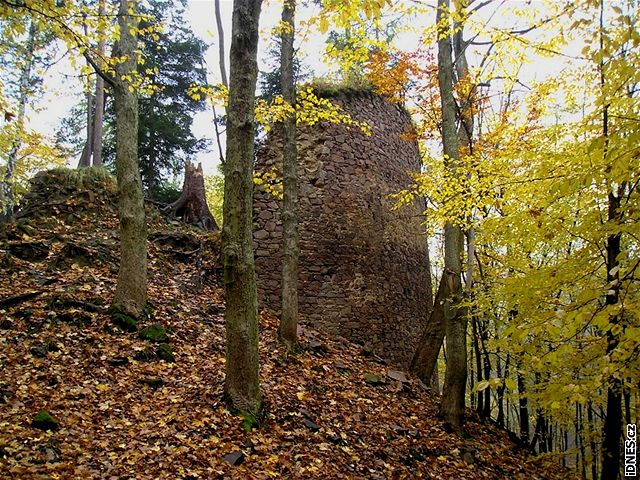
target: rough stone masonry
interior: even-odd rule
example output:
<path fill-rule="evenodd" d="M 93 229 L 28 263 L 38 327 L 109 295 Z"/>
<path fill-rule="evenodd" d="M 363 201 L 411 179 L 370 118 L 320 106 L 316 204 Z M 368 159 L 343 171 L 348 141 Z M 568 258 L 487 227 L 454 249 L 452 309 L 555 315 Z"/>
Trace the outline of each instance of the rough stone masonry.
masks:
<path fill-rule="evenodd" d="M 421 225 L 424 202 L 393 210 L 394 200 L 388 197 L 411 184 L 408 172 L 419 171 L 421 164 L 417 143 L 406 138 L 413 128 L 409 115 L 403 108 L 374 93 L 339 93 L 332 99 L 356 120 L 367 122 L 373 130 L 369 138 L 357 127 L 324 123 L 298 129 L 298 159 L 300 183 L 299 218 L 300 250 L 299 293 L 300 322 L 368 346 L 378 355 L 397 365 L 406 366 L 410 361 L 431 304 L 431 284 L 427 238 Z M 254 196 L 254 242 L 259 299 L 261 307 L 278 313 L 281 303 L 282 226 L 280 220 L 281 201 L 259 185 Z M 282 171 L 282 140 L 274 129 L 257 153 L 256 172 Z"/>

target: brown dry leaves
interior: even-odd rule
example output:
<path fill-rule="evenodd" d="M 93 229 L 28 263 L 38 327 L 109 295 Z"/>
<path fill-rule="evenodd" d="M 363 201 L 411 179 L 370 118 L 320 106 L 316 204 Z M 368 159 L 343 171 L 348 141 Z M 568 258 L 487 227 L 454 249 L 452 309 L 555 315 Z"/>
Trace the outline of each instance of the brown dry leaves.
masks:
<path fill-rule="evenodd" d="M 150 241 L 150 301 L 154 308 L 148 323 L 160 322 L 168 329 L 177 363 L 135 361 L 135 353 L 150 345 L 135 335 L 114 331 L 105 310 L 91 312 L 82 307 L 51 303 L 57 297 L 107 305 L 114 290 L 117 269 L 111 258 L 94 258 L 87 264 L 56 257 L 67 242 L 91 246 L 113 244 L 117 229 L 115 214 L 107 201 L 101 208 L 82 212 L 69 224 L 54 216 L 33 220 L 28 238 L 49 243 L 49 257 L 37 262 L 7 256 L 0 278 L 0 299 L 33 290 L 41 295 L 0 311 L 1 320 L 10 320 L 0 332 L 0 478 L 268 479 L 273 478 L 373 479 L 418 478 L 492 479 L 499 478 L 567 478 L 567 472 L 554 467 L 546 468 L 521 451 L 517 451 L 504 433 L 470 419 L 466 441 L 446 432 L 436 416 L 436 398 L 414 381 L 402 383 L 387 376 L 388 367 L 362 355 L 360 348 L 338 338 L 331 338 L 304 329 L 301 354 L 285 358 L 275 342 L 276 317 L 261 315 L 261 375 L 267 415 L 259 429 L 246 433 L 240 418 L 230 415 L 221 399 L 224 376 L 224 332 L 222 291 L 210 282 L 199 289 L 193 284 L 197 275 L 188 259 L 179 262 L 166 248 Z M 44 408 L 60 421 L 60 430 L 45 433 L 30 426 L 31 417 Z M 224 454 L 242 450 L 245 461 L 236 467 L 224 462 Z M 4 243 L 24 241 L 24 231 L 11 227 Z M 138 381 L 148 377 L 159 377 L 164 384 L 155 390 Z M 374 386 L 365 382 L 364 373 L 378 374 L 386 383 Z M 48 354 L 42 358 L 31 354 L 32 346 L 47 344 Z M 150 230 L 174 229 L 156 217 Z M 128 358 L 128 364 L 113 366 L 115 358 Z M 472 464 L 462 458 L 471 451 Z"/>

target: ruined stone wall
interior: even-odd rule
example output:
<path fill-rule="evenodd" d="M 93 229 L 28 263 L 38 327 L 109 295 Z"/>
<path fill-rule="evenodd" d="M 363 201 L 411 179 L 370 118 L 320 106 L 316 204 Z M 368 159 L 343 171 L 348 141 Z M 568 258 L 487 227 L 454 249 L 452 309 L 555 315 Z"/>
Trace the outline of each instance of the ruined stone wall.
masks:
<path fill-rule="evenodd" d="M 388 195 L 399 191 L 410 183 L 407 172 L 421 169 L 417 144 L 401 137 L 412 129 L 409 116 L 402 108 L 370 93 L 340 95 L 332 100 L 357 120 L 366 121 L 373 129 L 369 138 L 357 128 L 340 125 L 324 124 L 299 129 L 298 142 L 300 185 L 299 222 L 300 240 L 299 305 L 301 322 L 371 347 L 375 353 L 399 365 L 406 365 L 410 360 L 426 318 L 431 296 L 427 239 L 421 227 L 423 204 L 391 211 L 394 202 Z M 260 306 L 276 312 L 280 309 L 282 226 L 279 218 L 281 202 L 262 187 L 256 187 L 254 203 L 254 241 Z M 256 171 L 281 170 L 283 142 L 277 133 L 271 135 L 258 153 Z"/>

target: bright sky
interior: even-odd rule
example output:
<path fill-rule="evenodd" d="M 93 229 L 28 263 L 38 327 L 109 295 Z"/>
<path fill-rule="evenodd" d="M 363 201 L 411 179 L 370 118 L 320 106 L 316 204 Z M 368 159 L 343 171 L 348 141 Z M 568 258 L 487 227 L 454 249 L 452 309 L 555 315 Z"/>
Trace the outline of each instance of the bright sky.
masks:
<path fill-rule="evenodd" d="M 217 34 L 215 21 L 214 0 L 188 0 L 188 18 L 195 34 L 211 45 L 204 57 L 208 67 L 210 83 L 220 83 L 220 76 Z M 281 2 L 269 0 L 263 2 L 260 20 L 261 35 L 259 45 L 258 59 L 265 59 L 269 44 L 270 30 L 279 22 L 281 13 Z M 324 37 L 307 38 L 304 47 L 305 52 L 315 52 L 315 55 L 307 57 L 307 61 L 313 70 L 318 74 L 322 74 L 327 68 L 321 63 L 321 55 L 317 55 L 324 50 Z M 215 136 L 213 124 L 213 115 L 210 109 L 204 112 L 198 113 L 194 119 L 193 130 L 194 135 L 200 138 L 208 138 L 215 142 Z M 231 39 L 232 8 L 233 4 L 232 0 L 221 0 L 221 12 L 225 33 L 225 46 L 227 53 L 227 73 L 229 70 L 229 63 L 228 58 Z M 215 144 L 211 152 L 200 154 L 198 161 L 202 162 L 206 173 L 216 173 L 218 162 L 217 148 Z M 310 9 L 306 9 L 298 12 L 298 19 L 305 18 L 309 15 Z M 260 69 L 264 69 L 266 64 L 260 63 Z"/>
<path fill-rule="evenodd" d="M 49 70 L 45 82 L 49 87 L 42 102 L 39 106 L 41 112 L 30 114 L 33 127 L 45 133 L 52 135 L 59 125 L 61 119 L 68 115 L 69 110 L 80 101 L 82 87 L 69 62 L 64 59 Z M 213 0 L 189 0 L 186 17 L 196 35 L 211 46 L 205 54 L 205 59 L 208 69 L 210 83 L 220 83 L 220 77 L 217 35 Z M 217 173 L 218 159 L 212 111 L 208 109 L 195 115 L 192 131 L 196 137 L 210 139 L 212 143 L 211 152 L 201 152 L 196 160 L 202 162 L 206 173 Z M 263 4 L 260 22 L 261 31 L 259 59 L 266 59 L 265 53 L 269 46 L 269 30 L 279 22 L 281 11 L 281 2 L 266 0 Z M 322 74 L 327 68 L 322 64 L 320 52 L 324 50 L 324 38 L 306 38 L 305 51 L 314 51 L 314 55 L 306 59 L 315 72 Z M 227 73 L 229 69 L 228 57 L 231 38 L 232 0 L 221 0 L 221 11 L 225 33 L 225 46 L 227 53 Z M 299 18 L 304 18 L 309 15 L 310 9 L 303 11 Z M 266 68 L 262 62 L 260 69 Z"/>
<path fill-rule="evenodd" d="M 79 80 L 72 74 L 73 70 L 65 60 L 49 71 L 49 77 L 46 82 L 50 87 L 50 91 L 46 96 L 42 105 L 42 113 L 31 115 L 34 126 L 45 133 L 52 133 L 72 106 L 78 102 L 82 91 Z M 216 83 L 220 81 L 219 70 L 218 47 L 213 0 L 188 0 L 187 18 L 195 34 L 211 45 L 204 56 L 209 70 L 209 83 Z M 218 157 L 213 122 L 213 115 L 210 108 L 197 114 L 194 119 L 193 132 L 197 138 L 209 138 L 212 142 L 211 152 L 202 152 L 196 160 L 202 162 L 206 173 L 217 173 Z M 299 49 L 304 61 L 319 77 L 328 72 L 328 68 L 322 61 L 322 54 L 324 50 L 324 36 L 317 35 L 313 37 L 306 37 Z M 260 48 L 258 58 L 264 60 L 269 46 L 270 29 L 280 20 L 281 2 L 274 0 L 264 0 L 260 22 L 261 30 Z M 534 61 L 520 73 L 524 79 L 539 79 L 560 68 L 560 63 L 545 59 L 543 63 Z M 225 46 L 227 50 L 227 58 L 231 40 L 231 32 L 232 0 L 221 0 L 221 9 L 225 33 Z M 308 18 L 317 7 L 298 7 L 297 20 Z M 406 48 L 417 43 L 418 37 L 414 34 L 400 39 L 399 43 Z M 416 20 L 415 24 L 425 24 L 433 21 L 434 13 L 430 13 L 424 18 Z M 509 0 L 509 6 L 530 5 L 530 1 Z M 509 24 L 513 18 L 498 18 L 499 23 Z M 533 0 L 536 4 L 541 5 L 540 0 Z M 263 63 L 259 66 L 264 69 Z M 227 72 L 229 68 L 227 60 Z"/>

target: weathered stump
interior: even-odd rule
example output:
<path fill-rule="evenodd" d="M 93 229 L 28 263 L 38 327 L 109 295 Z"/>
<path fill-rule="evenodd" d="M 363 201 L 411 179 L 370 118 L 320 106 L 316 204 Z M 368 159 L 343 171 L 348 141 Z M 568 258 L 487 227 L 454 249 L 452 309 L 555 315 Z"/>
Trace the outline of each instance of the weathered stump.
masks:
<path fill-rule="evenodd" d="M 196 168 L 192 163 L 188 161 L 185 166 L 185 174 L 183 188 L 181 195 L 176 201 L 168 206 L 168 210 L 171 217 L 180 219 L 185 223 L 197 226 L 210 231 L 218 231 L 219 228 L 209 209 L 206 198 L 203 172 L 201 162 Z"/>

